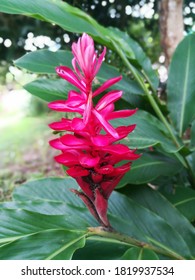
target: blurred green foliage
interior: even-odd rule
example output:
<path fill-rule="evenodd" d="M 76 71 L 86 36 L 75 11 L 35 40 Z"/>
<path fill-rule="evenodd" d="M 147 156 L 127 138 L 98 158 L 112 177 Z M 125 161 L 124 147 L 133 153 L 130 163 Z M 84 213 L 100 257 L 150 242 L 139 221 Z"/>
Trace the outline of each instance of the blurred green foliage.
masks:
<path fill-rule="evenodd" d="M 159 1 L 155 0 L 108 0 L 104 1 L 96 0 L 88 0 L 90 1 L 82 0 L 67 0 L 66 2 L 86 12 L 94 18 L 101 24 L 105 26 L 112 26 L 128 32 L 128 34 L 140 44 L 152 61 L 156 61 L 160 53 L 159 34 L 158 11 Z M 66 31 L 70 38 L 70 42 L 64 42 L 64 36 L 65 32 L 62 29 L 55 25 L 51 28 L 51 24 L 19 15 L 11 15 L 0 13 L 0 77 L 4 74 L 1 69 L 3 61 L 11 62 L 20 57 L 27 51 L 24 48 L 29 31 L 33 33 L 35 37 L 42 35 L 50 37 L 63 49 L 69 49 L 72 41 L 74 41 L 76 34 L 72 34 Z M 184 16 L 186 20 L 184 21 L 186 33 L 190 33 L 192 27 L 190 23 L 195 21 L 195 7 L 193 1 L 188 0 L 184 2 Z M 134 13 L 147 4 L 150 4 L 154 14 L 144 16 Z M 4 44 L 6 39 L 11 40 L 11 46 L 7 48 Z M 130 7 L 128 11 L 126 7 Z"/>

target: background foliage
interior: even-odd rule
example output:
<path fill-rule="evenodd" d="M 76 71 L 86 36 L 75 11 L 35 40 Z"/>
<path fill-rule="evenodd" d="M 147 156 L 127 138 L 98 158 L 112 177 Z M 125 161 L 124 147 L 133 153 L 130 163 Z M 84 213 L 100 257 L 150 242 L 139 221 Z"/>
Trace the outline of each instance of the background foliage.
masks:
<path fill-rule="evenodd" d="M 131 170 L 120 183 L 117 190 L 112 196 L 109 203 L 111 225 L 128 237 L 122 241 L 118 235 L 96 229 L 97 225 L 82 203 L 67 190 L 76 184 L 72 179 L 49 178 L 30 182 L 19 187 L 13 192 L 13 202 L 5 202 L 1 204 L 1 211 L 0 259 L 88 259 L 126 259 L 130 259 L 139 257 L 153 259 L 193 259 L 195 255 L 195 233 L 193 224 L 195 220 L 195 149 L 195 116 L 194 112 L 195 96 L 195 78 L 194 74 L 195 56 L 193 49 L 195 42 L 195 34 L 190 34 L 184 39 L 176 50 L 170 66 L 165 96 L 162 101 L 158 95 L 159 78 L 148 57 L 140 46 L 128 33 L 115 28 L 105 28 L 83 11 L 60 1 L 45 0 L 41 2 L 37 0 L 25 2 L 21 0 L 0 0 L 0 11 L 4 13 L 24 15 L 30 16 L 36 19 L 52 23 L 61 28 L 62 35 L 64 31 L 76 34 L 86 32 L 93 37 L 97 44 L 106 46 L 117 58 L 116 66 L 112 66 L 105 62 L 97 76 L 98 84 L 102 83 L 109 78 L 122 74 L 123 78 L 118 87 L 124 91 L 123 100 L 116 105 L 121 108 L 139 108 L 139 112 L 128 120 L 122 119 L 112 124 L 117 126 L 137 123 L 136 131 L 124 141 L 131 148 L 137 148 L 139 152 L 143 153 L 142 157 L 133 164 Z M 30 72 L 36 73 L 37 78 L 24 86 L 30 93 L 47 102 L 52 100 L 65 99 L 71 87 L 64 81 L 58 79 L 55 73 L 55 67 L 60 64 L 70 66 L 71 60 L 71 55 L 70 51 L 59 50 L 55 52 L 43 49 L 27 54 L 15 61 L 15 65 Z M 52 246 L 46 246 L 50 239 L 53 239 Z M 84 4 L 85 9 L 90 9 Z"/>

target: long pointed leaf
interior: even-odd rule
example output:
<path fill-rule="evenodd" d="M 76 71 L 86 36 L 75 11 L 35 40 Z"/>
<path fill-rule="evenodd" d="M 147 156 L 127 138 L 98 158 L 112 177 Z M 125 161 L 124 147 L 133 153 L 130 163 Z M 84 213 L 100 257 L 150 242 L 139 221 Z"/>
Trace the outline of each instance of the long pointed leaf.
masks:
<path fill-rule="evenodd" d="M 6 245 L 0 251 L 0 259 L 3 260 L 45 260 L 43 259 L 52 260 L 67 260 L 71 259 L 73 254 L 78 248 L 82 248 L 85 244 L 85 236 L 83 233 L 66 231 L 62 230 L 53 230 L 49 231 L 45 231 L 35 234 L 21 238 L 14 242 Z"/>
<path fill-rule="evenodd" d="M 154 152 L 149 154 L 145 153 L 136 161 L 132 164 L 131 170 L 127 173 L 125 175 L 121 181 L 119 182 L 118 187 L 122 187 L 128 184 L 139 184 L 150 183 L 156 179 L 155 178 L 172 176 L 180 172 L 182 168 L 182 165 L 178 162 L 171 158 L 156 154 Z"/>
<path fill-rule="evenodd" d="M 136 247 L 128 249 L 125 253 L 121 258 L 123 260 L 136 260 L 134 259 L 141 260 L 157 260 L 159 259 L 157 255 L 152 251 L 147 249 L 141 248 L 137 248 Z"/>
<path fill-rule="evenodd" d="M 195 242 L 195 236 L 191 231 L 191 226 L 186 219 L 185 224 L 187 230 L 188 227 L 189 235 L 185 240 L 181 227 L 175 228 L 172 224 L 172 222 L 166 219 L 162 214 L 164 207 L 167 207 L 165 201 L 167 200 L 161 202 L 161 206 L 162 212 L 156 212 L 152 209 L 148 209 L 149 206 L 144 206 L 129 199 L 125 196 L 114 193 L 109 202 L 109 214 L 111 223 L 115 228 L 124 233 L 146 242 L 151 242 L 158 246 L 162 246 L 162 248 L 167 248 L 187 257 L 190 255 L 188 245 L 185 243 L 191 238 L 190 246 L 192 246 L 192 241 Z M 30 182 L 16 189 L 14 193 L 15 200 L 27 201 L 29 199 L 40 199 L 46 201 L 57 201 L 62 202 L 71 207 L 72 214 L 80 217 L 78 221 L 78 228 L 80 223 L 82 224 L 82 219 L 84 219 L 86 224 L 90 222 L 88 216 L 90 216 L 81 202 L 72 194 L 67 190 L 77 184 L 75 184 L 73 179 L 57 179 L 46 179 Z M 182 226 L 183 220 L 182 214 L 180 219 L 173 210 L 172 212 L 172 216 L 176 215 L 178 224 L 179 222 Z M 151 204 L 158 203 L 156 196 L 153 202 L 151 199 Z M 72 229 L 73 224 L 69 223 Z M 70 215 L 68 211 L 66 215 Z M 39 211 L 38 206 L 36 211 Z M 71 215 L 70 220 L 73 219 Z"/>
<path fill-rule="evenodd" d="M 158 80 L 154 70 L 152 69 L 151 64 L 149 60 L 145 55 L 143 51 L 139 45 L 130 38 L 127 34 L 117 31 L 112 32 L 109 29 L 105 28 L 99 24 L 92 18 L 84 12 L 78 9 L 71 6 L 66 3 L 59 0 L 54 1 L 50 0 L 38 1 L 40 0 L 28 0 L 28 2 L 21 0 L 16 1 L 12 0 L 1 0 L 0 5 L 0 10 L 1 12 L 27 15 L 36 18 L 54 23 L 71 32 L 80 33 L 85 32 L 92 36 L 95 40 L 104 45 L 112 49 L 114 49 L 111 41 L 114 40 L 119 48 L 123 49 L 123 50 L 128 58 L 137 60 L 138 64 L 142 67 L 147 78 L 151 83 L 153 88 L 156 89 L 157 88 Z"/>
<path fill-rule="evenodd" d="M 195 117 L 195 77 L 194 73 L 195 69 L 195 53 L 194 49 L 195 43 L 195 34 L 191 34 L 186 37 L 178 46 L 173 56 L 170 66 L 168 82 L 167 90 L 168 96 L 168 107 L 170 111 L 170 116 L 172 120 L 180 135 L 181 136 Z"/>
<path fill-rule="evenodd" d="M 129 197 L 136 201 L 141 205 L 148 208 L 149 209 L 154 213 L 161 216 L 162 217 L 177 230 L 178 230 L 186 242 L 187 242 L 192 254 L 195 254 L 195 230 L 194 228 L 187 220 L 183 215 L 183 211 L 179 212 L 180 209 L 176 210 L 175 207 L 177 207 L 176 205 L 173 201 L 174 201 L 174 196 L 171 196 L 166 195 L 166 196 L 171 198 L 172 197 L 171 201 L 174 203 L 170 204 L 168 200 L 163 197 L 159 192 L 155 191 L 148 187 L 141 187 L 137 186 L 134 188 L 130 188 L 128 192 L 129 193 Z M 183 203 L 187 202 L 184 197 L 183 199 Z M 190 193 L 191 193 L 189 189 L 189 193 L 187 192 L 186 191 L 186 195 Z M 183 191 L 184 195 L 185 191 Z M 180 197 L 181 199 L 181 195 L 180 193 Z M 186 203 L 186 207 L 187 209 L 187 205 Z"/>

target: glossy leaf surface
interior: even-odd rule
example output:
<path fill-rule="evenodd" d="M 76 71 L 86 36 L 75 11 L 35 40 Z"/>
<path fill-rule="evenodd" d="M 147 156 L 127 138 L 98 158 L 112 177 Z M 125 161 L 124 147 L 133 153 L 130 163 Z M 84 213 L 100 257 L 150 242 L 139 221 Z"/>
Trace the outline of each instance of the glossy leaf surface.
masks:
<path fill-rule="evenodd" d="M 195 40 L 195 34 L 192 34 L 185 37 L 183 41 L 179 44 L 173 56 L 170 66 L 168 82 L 167 88 L 168 98 L 168 108 L 170 111 L 170 116 L 176 127 L 181 137 L 183 133 L 194 119 L 195 117 L 195 110 L 194 106 L 195 102 L 195 77 L 194 73 L 195 69 L 195 54 L 194 50 Z"/>
<path fill-rule="evenodd" d="M 15 206 L 11 203 L 6 205 L 7 209 L 1 209 L 1 226 L 3 229 L 1 233 L 1 243 L 11 242 L 15 245 L 19 244 L 20 249 L 26 238 L 33 239 L 32 235 L 55 230 L 70 231 L 79 232 L 82 242 L 79 246 L 83 246 L 83 237 L 86 233 L 87 227 L 97 225 L 93 218 L 89 213 L 81 201 L 67 189 L 77 187 L 75 180 L 68 178 L 66 179 L 48 178 L 27 183 L 22 186 L 17 188 L 14 192 L 14 199 L 16 202 Z M 167 206 L 165 197 L 161 206 L 162 212 L 158 212 L 152 207 L 160 202 L 157 196 L 153 201 L 152 197 L 149 205 L 144 205 L 116 192 L 111 196 L 109 203 L 109 215 L 111 223 L 118 230 L 143 242 L 148 242 L 161 248 L 167 248 L 167 250 L 175 252 L 188 258 L 191 254 L 190 251 L 194 241 L 195 242 L 191 226 L 187 221 L 185 227 L 187 228 L 189 237 L 184 236 L 180 227 L 173 227 L 172 220 L 165 219 L 163 208 Z M 183 223 L 183 216 L 174 209 L 172 216 L 178 219 L 177 223 Z M 59 215 L 51 215 L 52 211 L 56 206 Z M 12 224 L 12 231 L 9 230 L 9 224 Z M 121 251 L 121 256 L 126 251 L 124 247 L 124 251 Z M 1 248 L 12 245 L 7 244 Z M 25 254 L 25 245 L 24 250 L 21 254 Z M 49 258 L 47 253 L 44 258 Z M 110 239 L 104 242 L 112 242 Z M 14 210 L 18 207 L 23 209 Z M 37 237 L 41 240 L 42 235 Z M 57 257 L 61 258 L 63 254 Z M 75 236 L 71 237 L 75 240 Z M 16 254 L 15 258 L 19 258 Z"/>

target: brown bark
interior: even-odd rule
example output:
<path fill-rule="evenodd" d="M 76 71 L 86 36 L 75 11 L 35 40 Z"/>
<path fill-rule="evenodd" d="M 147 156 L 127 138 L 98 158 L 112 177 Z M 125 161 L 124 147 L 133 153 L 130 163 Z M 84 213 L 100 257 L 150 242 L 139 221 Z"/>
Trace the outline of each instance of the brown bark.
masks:
<path fill-rule="evenodd" d="M 165 65 L 168 66 L 169 64 L 174 51 L 178 44 L 183 38 L 184 33 L 183 14 L 183 0 L 161 0 L 160 3 L 160 8 L 159 12 L 160 18 L 160 23 L 161 41 L 161 45 L 163 49 L 165 56 Z"/>

